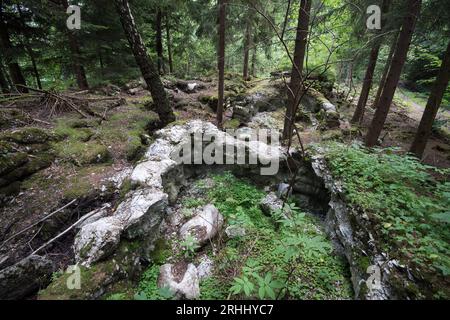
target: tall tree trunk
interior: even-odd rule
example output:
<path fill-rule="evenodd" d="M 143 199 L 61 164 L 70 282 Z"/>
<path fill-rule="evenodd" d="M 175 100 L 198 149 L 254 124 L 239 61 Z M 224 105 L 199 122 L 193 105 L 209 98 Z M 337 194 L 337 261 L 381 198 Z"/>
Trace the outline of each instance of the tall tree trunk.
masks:
<path fill-rule="evenodd" d="M 251 41 L 251 21 L 247 21 L 246 26 L 245 36 L 244 45 L 244 51 L 243 72 L 243 77 L 244 81 L 245 81 L 249 80 L 249 56 Z"/>
<path fill-rule="evenodd" d="M 104 63 L 103 58 L 102 49 L 99 45 L 97 48 L 97 53 L 99 61 L 101 75 L 103 78 L 104 74 Z"/>
<path fill-rule="evenodd" d="M 426 147 L 427 142 L 431 134 L 432 128 L 434 122 L 450 79 L 450 41 L 444 56 L 440 70 L 433 88 L 431 92 L 424 112 L 417 132 L 413 143 L 411 147 L 410 152 L 416 155 L 417 157 L 422 158 Z"/>
<path fill-rule="evenodd" d="M 166 14 L 166 33 L 167 49 L 169 68 L 169 73 L 173 73 L 173 69 L 172 50 L 172 46 L 170 28 L 170 19 L 169 14 Z"/>
<path fill-rule="evenodd" d="M 385 66 L 382 77 L 380 81 L 376 96 L 373 105 L 372 104 L 373 109 L 376 109 L 379 103 L 380 97 L 384 86 L 386 81 L 386 79 L 390 69 L 390 65 L 392 64 L 393 55 L 394 55 L 399 35 L 400 31 L 397 31 L 394 35 L 391 46 Z"/>
<path fill-rule="evenodd" d="M 294 57 L 294 63 L 291 74 L 291 80 L 289 86 L 286 114 L 284 124 L 283 139 L 290 139 L 292 135 L 292 127 L 295 116 L 294 113 L 297 104 L 299 103 L 298 98 L 301 94 L 303 78 L 302 74 L 307 42 L 311 7 L 312 3 L 312 0 L 301 0 L 299 12 L 298 23 L 296 35 Z"/>
<path fill-rule="evenodd" d="M 20 67 L 16 60 L 14 59 L 13 48 L 8 31 L 8 29 L 3 17 L 3 1 L 0 1 L 0 38 L 4 52 L 5 60 L 8 66 L 9 71 L 11 79 L 14 85 L 19 92 L 27 93 L 29 90 L 21 86 L 26 86 L 26 81 L 23 75 Z"/>
<path fill-rule="evenodd" d="M 72 56 L 72 67 L 76 77 L 78 87 L 82 90 L 86 90 L 90 88 L 89 87 L 84 67 L 81 61 L 81 51 L 78 39 L 74 31 L 70 30 L 66 30 L 69 44 L 69 46 Z M 64 8 L 65 12 L 69 6 L 68 0 L 61 0 L 61 3 Z"/>
<path fill-rule="evenodd" d="M 37 86 L 40 89 L 42 89 L 42 84 L 40 79 L 40 75 L 38 70 L 36 61 L 34 56 L 34 52 L 32 48 L 27 44 L 25 44 L 25 47 L 28 54 L 30 58 L 31 64 L 32 62 L 33 74 L 34 74 Z"/>
<path fill-rule="evenodd" d="M 164 59 L 163 54 L 162 33 L 162 14 L 161 9 L 158 8 L 156 16 L 156 23 L 155 27 L 156 33 L 155 43 L 157 55 L 157 62 L 158 70 L 160 74 L 164 74 L 165 72 Z"/>
<path fill-rule="evenodd" d="M 253 48 L 251 67 L 251 71 L 250 72 L 252 77 L 256 77 L 256 68 L 257 52 L 257 48 L 253 41 L 252 40 Z"/>
<path fill-rule="evenodd" d="M 219 26 L 218 31 L 219 35 L 218 58 L 219 79 L 218 88 L 218 95 L 217 118 L 217 124 L 219 128 L 223 128 L 223 121 L 224 99 L 224 84 L 225 62 L 225 44 L 226 14 L 226 10 L 227 0 L 218 0 L 219 10 Z"/>
<path fill-rule="evenodd" d="M 408 0 L 408 7 L 409 11 L 404 19 L 402 28 L 397 45 L 396 51 L 394 55 L 390 69 L 382 93 L 380 97 L 380 101 L 368 132 L 365 139 L 365 145 L 372 148 L 377 142 L 390 109 L 391 104 L 400 78 L 403 67 L 405 63 L 418 16 L 420 12 L 422 0 Z"/>
<path fill-rule="evenodd" d="M 34 52 L 30 44 L 29 37 L 29 35 L 27 31 L 25 22 L 21 8 L 19 4 L 17 4 L 17 8 L 19 13 L 21 25 L 24 31 L 23 30 L 24 40 L 23 45 L 29 57 L 32 64 L 33 72 L 34 75 L 36 80 L 37 87 L 42 90 L 42 86 L 39 74 L 35 57 Z"/>
<path fill-rule="evenodd" d="M 147 54 L 147 51 L 137 28 L 127 0 L 114 0 L 115 5 L 119 15 L 124 30 L 137 63 L 139 67 L 153 98 L 155 109 L 159 116 L 160 117 L 161 125 L 165 125 L 175 120 L 175 116 L 169 104 L 164 88 L 157 70 L 154 65 L 151 59 Z"/>
<path fill-rule="evenodd" d="M 359 123 L 362 121 L 369 96 L 373 81 L 373 78 L 378 59 L 379 54 L 382 40 L 379 32 L 376 36 L 369 58 L 369 62 L 364 79 L 362 88 L 356 109 L 353 116 L 351 120 L 352 123 Z M 383 16 L 389 11 L 390 0 L 383 0 L 382 8 Z"/>
<path fill-rule="evenodd" d="M 0 64 L 0 87 L 3 93 L 9 93 L 9 88 L 8 83 L 4 74 L 3 68 Z"/>

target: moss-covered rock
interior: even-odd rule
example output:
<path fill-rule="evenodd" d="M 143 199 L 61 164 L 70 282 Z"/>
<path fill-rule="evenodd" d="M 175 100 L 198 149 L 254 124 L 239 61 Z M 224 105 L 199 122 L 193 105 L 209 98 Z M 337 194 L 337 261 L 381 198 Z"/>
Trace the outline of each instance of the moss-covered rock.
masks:
<path fill-rule="evenodd" d="M 18 181 L 23 179 L 42 169 L 46 168 L 50 166 L 54 159 L 53 155 L 49 154 L 41 154 L 41 155 L 27 159 L 24 165 L 18 167 L 4 175 L 0 179 L 0 186 L 4 186 L 15 181 Z M 23 155 L 20 156 L 23 162 Z"/>
<path fill-rule="evenodd" d="M 21 166 L 27 162 L 28 162 L 28 156 L 26 153 L 22 152 L 16 152 L 14 153 L 10 153 L 0 154 L 0 176 L 1 176 Z"/>
<path fill-rule="evenodd" d="M 16 130 L 4 133 L 0 138 L 7 141 L 11 141 L 20 144 L 40 144 L 45 143 L 50 140 L 52 136 L 42 129 L 38 128 L 30 127 L 26 127 L 28 128 L 23 128 Z"/>
<path fill-rule="evenodd" d="M 78 166 L 82 166 L 88 164 L 104 163 L 108 162 L 111 158 L 111 154 L 106 146 L 100 143 L 93 141 L 86 142 L 72 141 L 65 141 L 54 146 L 59 157 L 68 161 L 72 162 Z"/>
<path fill-rule="evenodd" d="M 67 285 L 69 278 L 74 273 L 62 273 L 52 281 L 52 283 L 45 289 L 40 291 L 38 295 L 38 300 L 87 300 L 100 298 L 107 293 L 109 288 L 121 280 L 127 279 L 131 281 L 138 278 L 141 270 L 139 262 L 139 256 L 140 244 L 136 242 L 122 241 L 120 246 L 112 257 L 108 260 L 99 263 L 93 266 L 88 268 L 80 266 L 81 285 L 81 289 L 69 289 Z"/>

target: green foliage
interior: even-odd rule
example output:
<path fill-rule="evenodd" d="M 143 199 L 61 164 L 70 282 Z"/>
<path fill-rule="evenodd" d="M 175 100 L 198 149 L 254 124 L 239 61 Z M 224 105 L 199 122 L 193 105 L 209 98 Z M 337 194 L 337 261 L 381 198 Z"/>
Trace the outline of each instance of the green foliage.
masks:
<path fill-rule="evenodd" d="M 182 249 L 184 253 L 185 258 L 193 257 L 197 249 L 200 247 L 197 240 L 192 235 L 188 235 L 180 244 Z"/>
<path fill-rule="evenodd" d="M 327 159 L 331 169 L 335 176 L 343 181 L 347 200 L 352 204 L 360 208 L 370 216 L 373 224 L 373 228 L 379 236 L 382 249 L 388 251 L 391 258 L 398 258 L 405 263 L 414 264 L 424 271 L 441 273 L 446 277 L 450 268 L 450 232 L 448 225 L 450 185 L 446 180 L 448 176 L 448 170 L 440 170 L 421 164 L 416 158 L 407 155 L 403 156 L 394 154 L 392 149 L 370 151 L 357 146 L 348 147 L 340 144 L 330 144 Z M 436 180 L 433 176 L 439 176 L 444 182 Z"/>
<path fill-rule="evenodd" d="M 272 217 L 265 216 L 257 206 L 265 193 L 243 180 L 238 179 L 229 173 L 213 177 L 216 186 L 207 192 L 209 198 L 225 216 L 227 224 L 241 226 L 246 229 L 246 236 L 228 240 L 214 257 L 217 269 L 211 280 L 221 291 L 225 289 L 236 298 L 249 298 L 272 299 L 280 298 L 299 299 L 351 298 L 352 293 L 351 284 L 348 278 L 348 271 L 343 260 L 333 254 L 328 240 L 315 219 L 300 212 L 294 204 L 290 204 L 282 211 L 272 213 Z M 226 274 L 237 274 L 230 279 Z"/>
<path fill-rule="evenodd" d="M 141 278 L 138 288 L 137 292 L 134 296 L 135 300 L 165 300 L 172 299 L 173 295 L 168 288 L 162 287 L 164 288 L 158 288 L 157 284 L 157 280 L 159 275 L 159 269 L 160 265 L 154 264 L 149 268 L 145 271 Z"/>

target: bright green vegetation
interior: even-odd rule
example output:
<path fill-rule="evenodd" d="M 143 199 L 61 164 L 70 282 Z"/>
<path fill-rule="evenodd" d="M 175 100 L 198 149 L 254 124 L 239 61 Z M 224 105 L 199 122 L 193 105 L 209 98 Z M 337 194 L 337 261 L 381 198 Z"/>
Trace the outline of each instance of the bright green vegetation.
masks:
<path fill-rule="evenodd" d="M 291 217 L 283 218 L 283 212 L 275 212 L 270 217 L 263 214 L 259 207 L 259 202 L 266 194 L 250 183 L 239 179 L 229 173 L 213 176 L 214 188 L 207 187 L 202 180 L 198 181 L 196 187 L 205 190 L 207 202 L 213 203 L 225 217 L 226 226 L 233 225 L 244 227 L 246 231 L 246 236 L 229 239 L 223 234 L 215 239 L 215 255 L 208 246 L 206 252 L 215 264 L 214 275 L 200 283 L 201 299 L 251 298 L 264 299 L 349 299 L 353 297 L 348 268 L 343 260 L 334 254 L 330 242 L 316 219 L 301 212 L 293 205 L 289 205 L 284 212 Z M 145 272 L 139 285 L 137 298 L 160 299 L 168 298 L 166 290 L 157 288 L 157 280 L 160 263 L 152 266 Z M 193 205 L 193 200 L 188 198 L 183 203 Z M 203 205 L 205 201 L 199 201 L 197 205 Z M 190 254 L 187 259 L 193 259 Z"/>
<path fill-rule="evenodd" d="M 126 111 L 113 114 L 108 120 L 101 123 L 79 119 L 67 118 L 63 118 L 58 120 L 55 130 L 56 135 L 64 140 L 53 144 L 53 146 L 60 158 L 80 166 L 88 164 L 109 162 L 112 158 L 125 158 L 130 161 L 136 160 L 141 156 L 145 149 L 143 135 L 148 127 L 157 119 L 157 115 L 146 110 L 142 104 L 135 105 L 129 104 Z M 146 144 L 150 141 L 144 141 Z"/>
<path fill-rule="evenodd" d="M 394 154 L 392 149 L 370 151 L 357 146 L 347 146 L 340 144 L 330 144 L 327 157 L 330 168 L 335 176 L 343 181 L 347 200 L 351 204 L 363 210 L 371 218 L 374 232 L 379 238 L 382 249 L 389 253 L 390 258 L 397 258 L 403 263 L 418 268 L 420 276 L 433 275 L 439 275 L 448 281 L 450 273 L 450 183 L 448 179 L 449 170 L 440 170 L 421 164 L 413 157 Z M 436 281 L 437 285 L 442 279 Z"/>

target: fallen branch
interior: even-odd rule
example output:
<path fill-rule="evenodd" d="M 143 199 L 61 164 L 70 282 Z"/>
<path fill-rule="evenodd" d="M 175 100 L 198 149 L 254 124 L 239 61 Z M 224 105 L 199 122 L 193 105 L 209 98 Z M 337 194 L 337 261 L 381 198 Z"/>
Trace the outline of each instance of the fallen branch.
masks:
<path fill-rule="evenodd" d="M 75 199 L 73 200 L 62 207 L 49 214 L 36 222 L 27 227 L 15 234 L 5 240 L 0 246 L 1 249 L 6 243 L 20 235 L 31 229 L 37 225 L 45 221 L 56 214 L 60 212 L 75 202 L 78 199 Z"/>
<path fill-rule="evenodd" d="M 35 250 L 29 255 L 24 259 L 26 259 L 36 254 L 43 249 L 64 235 L 70 231 L 82 222 L 84 221 L 98 212 L 99 211 L 95 210 L 88 214 L 87 214 L 81 218 L 62 232 L 50 240 L 45 243 L 37 249 Z M 101 208 L 102 209 L 103 209 L 107 207 L 106 205 Z"/>

